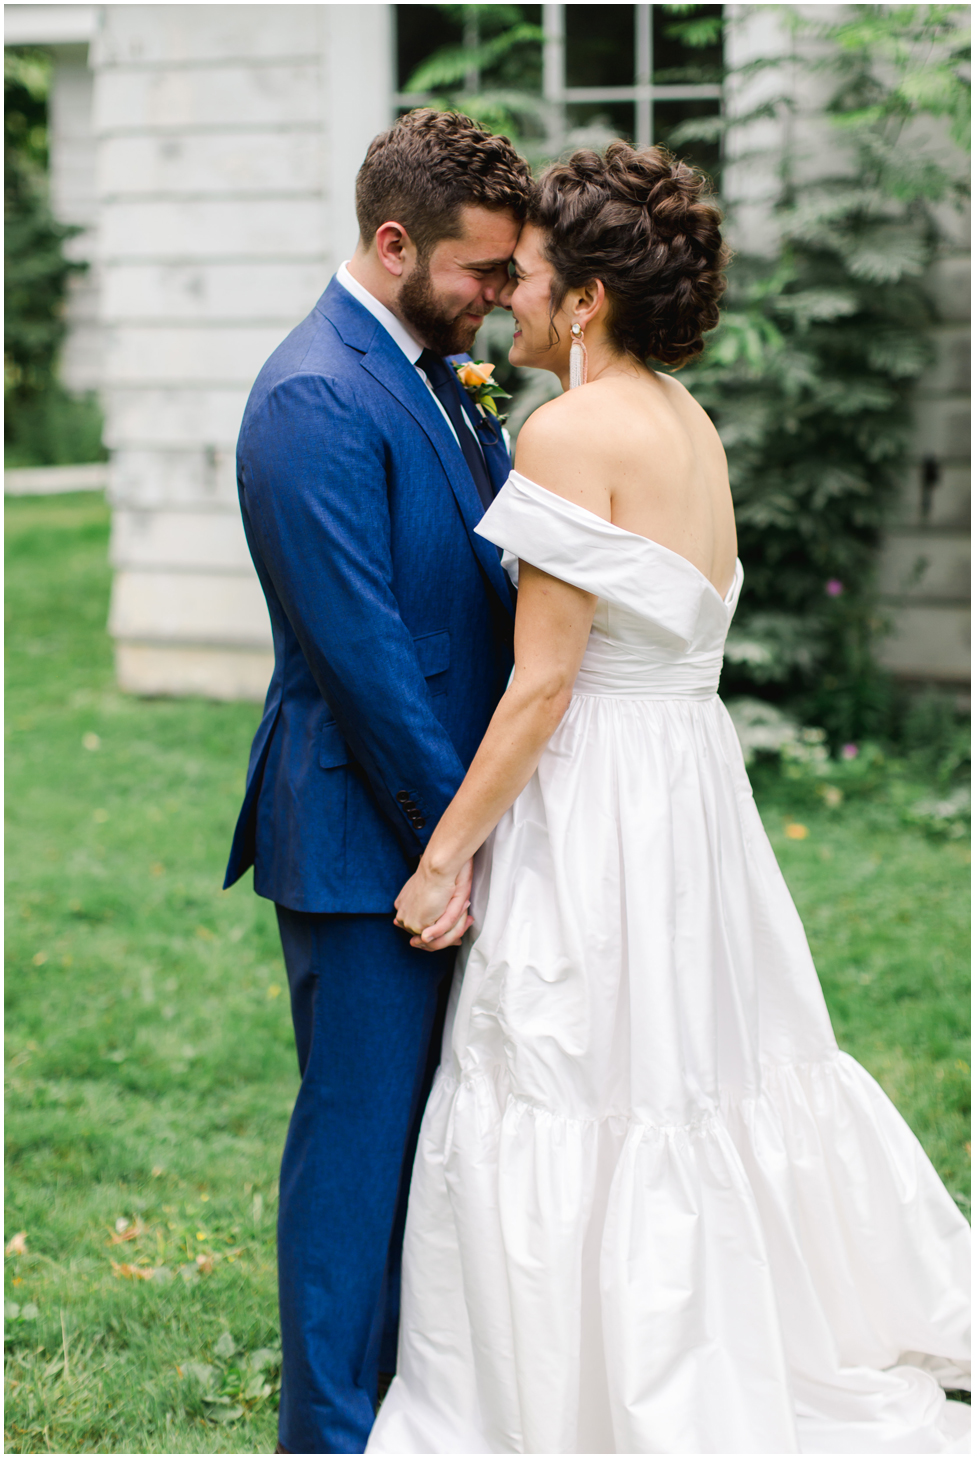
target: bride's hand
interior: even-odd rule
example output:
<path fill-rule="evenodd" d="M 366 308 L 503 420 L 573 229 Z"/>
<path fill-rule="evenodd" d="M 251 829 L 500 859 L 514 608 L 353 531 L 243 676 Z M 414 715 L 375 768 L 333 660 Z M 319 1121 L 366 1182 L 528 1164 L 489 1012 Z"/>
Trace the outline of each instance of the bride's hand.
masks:
<path fill-rule="evenodd" d="M 410 945 L 426 950 L 435 951 L 458 944 L 473 920 L 468 914 L 472 880 L 473 862 L 469 859 L 453 879 L 432 870 L 422 859 L 416 872 L 404 886 L 394 902 L 396 910 L 395 926 L 413 932 Z"/>

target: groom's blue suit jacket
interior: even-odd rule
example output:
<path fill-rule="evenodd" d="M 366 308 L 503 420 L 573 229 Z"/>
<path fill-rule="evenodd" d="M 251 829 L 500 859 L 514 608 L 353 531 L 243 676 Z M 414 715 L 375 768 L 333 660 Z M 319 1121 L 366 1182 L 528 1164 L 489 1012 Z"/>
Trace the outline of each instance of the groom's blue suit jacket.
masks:
<path fill-rule="evenodd" d="M 224 885 L 232 885 L 253 863 L 257 893 L 305 912 L 387 913 L 469 765 L 510 673 L 514 605 L 495 547 L 472 531 L 484 509 L 461 451 L 438 406 L 408 359 L 378 322 L 334 278 L 316 306 L 267 361 L 249 396 L 238 443 L 238 494 L 249 547 L 266 597 L 273 631 L 275 666 L 249 762 L 246 788 Z M 484 449 L 495 491 L 511 467 L 500 440 Z"/>

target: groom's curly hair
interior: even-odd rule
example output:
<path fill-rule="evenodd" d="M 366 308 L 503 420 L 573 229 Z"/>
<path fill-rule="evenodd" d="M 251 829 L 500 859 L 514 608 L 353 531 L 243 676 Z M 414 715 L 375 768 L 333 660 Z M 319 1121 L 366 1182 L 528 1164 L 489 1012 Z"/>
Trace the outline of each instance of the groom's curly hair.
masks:
<path fill-rule="evenodd" d="M 461 208 L 474 205 L 497 211 L 508 209 L 520 220 L 525 217 L 531 188 L 531 170 L 506 137 L 490 134 L 471 118 L 455 112 L 418 108 L 404 115 L 371 142 L 356 181 L 356 213 L 363 242 L 368 245 L 383 222 L 398 221 L 405 229 L 423 257 L 443 238 L 459 236 Z"/>
<path fill-rule="evenodd" d="M 551 303 L 554 318 L 568 291 L 598 279 L 603 282 L 611 307 L 607 324 L 611 343 L 622 353 L 678 368 L 703 351 L 703 334 L 716 327 L 730 254 L 721 237 L 721 217 L 703 174 L 658 146 L 636 148 L 622 141 L 611 141 L 603 155 L 584 149 L 549 167 L 538 180 L 527 219 L 545 232 L 544 252 L 554 269 Z"/>

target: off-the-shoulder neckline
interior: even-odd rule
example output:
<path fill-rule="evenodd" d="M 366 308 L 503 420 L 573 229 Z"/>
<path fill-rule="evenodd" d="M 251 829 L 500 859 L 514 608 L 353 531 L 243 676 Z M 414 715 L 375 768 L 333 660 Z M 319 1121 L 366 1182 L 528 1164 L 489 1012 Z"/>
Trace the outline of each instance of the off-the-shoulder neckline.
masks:
<path fill-rule="evenodd" d="M 686 557 L 654 539 L 627 530 L 593 512 L 589 509 L 567 499 L 512 469 L 508 479 L 512 478 L 542 493 L 570 511 L 574 511 L 594 520 L 613 531 L 654 548 L 681 563 L 699 578 L 726 609 L 729 605 L 742 571 L 740 558 L 736 557 L 735 566 L 732 582 L 724 598 L 706 575 Z"/>

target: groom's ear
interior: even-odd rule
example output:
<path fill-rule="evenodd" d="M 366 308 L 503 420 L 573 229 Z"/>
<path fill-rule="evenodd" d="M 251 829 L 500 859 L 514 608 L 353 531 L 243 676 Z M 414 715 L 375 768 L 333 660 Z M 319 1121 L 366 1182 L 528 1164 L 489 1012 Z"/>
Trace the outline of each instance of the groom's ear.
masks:
<path fill-rule="evenodd" d="M 377 229 L 374 240 L 378 257 L 384 268 L 394 277 L 401 277 L 409 268 L 416 256 L 416 249 L 406 229 L 399 222 L 389 221 L 384 223 Z"/>

